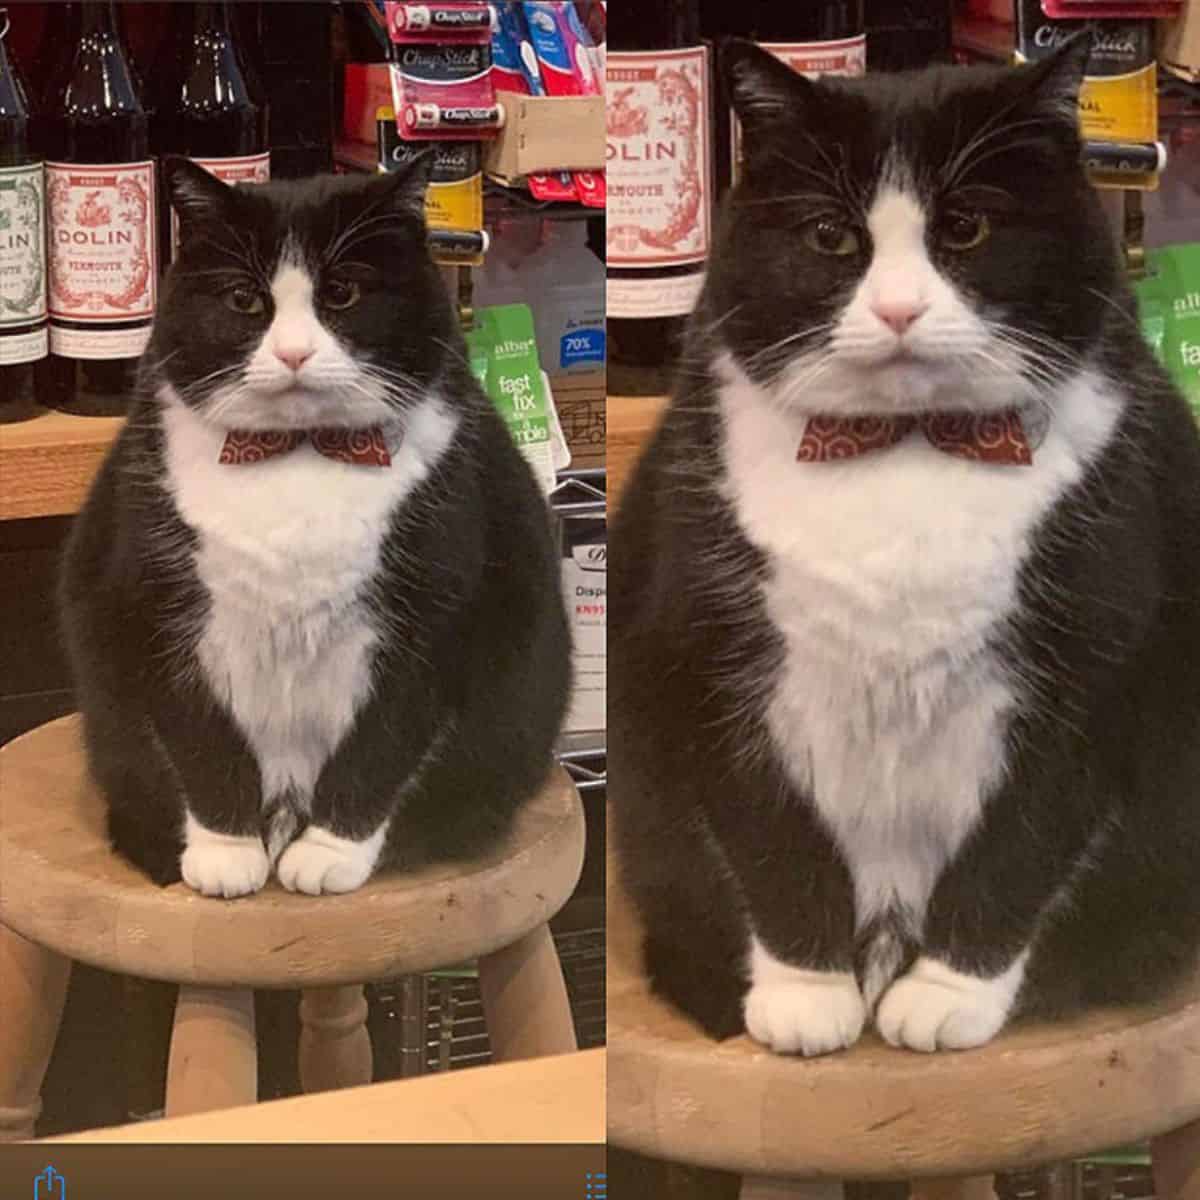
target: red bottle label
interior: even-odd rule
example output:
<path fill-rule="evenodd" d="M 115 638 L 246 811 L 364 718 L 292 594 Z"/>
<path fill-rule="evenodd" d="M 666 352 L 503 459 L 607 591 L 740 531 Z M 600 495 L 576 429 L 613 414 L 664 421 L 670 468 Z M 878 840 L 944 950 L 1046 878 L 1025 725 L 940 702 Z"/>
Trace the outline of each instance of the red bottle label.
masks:
<path fill-rule="evenodd" d="M 659 52 L 609 52 L 606 67 L 606 150 L 608 193 L 607 262 L 611 267 L 648 269 L 704 262 L 710 246 L 710 148 L 708 52 L 706 46 Z"/>
<path fill-rule="evenodd" d="M 849 38 L 820 42 L 796 43 L 760 43 L 761 47 L 796 72 L 811 78 L 821 75 L 856 77 L 864 75 L 866 70 L 866 38 L 864 34 Z M 736 115 L 731 114 L 731 134 L 735 172 L 741 159 L 741 127 Z"/>
<path fill-rule="evenodd" d="M 214 158 L 191 158 L 193 162 L 202 167 L 218 179 L 229 184 L 267 182 L 270 178 L 270 155 L 268 151 L 256 155 Z M 177 253 L 179 244 L 178 217 L 172 208 L 171 215 L 171 256 L 173 260 Z"/>
<path fill-rule="evenodd" d="M 49 302 L 52 352 L 83 358 L 135 357 L 144 347 L 156 303 L 155 184 L 153 161 L 102 165 L 46 163 L 49 221 Z M 104 325 L 145 320 L 143 329 L 103 330 Z M 70 321 L 96 326 L 95 330 L 60 329 L 55 321 Z"/>
<path fill-rule="evenodd" d="M 810 76 L 824 74 L 849 77 L 864 75 L 866 67 L 866 39 L 864 34 L 849 38 L 822 42 L 800 43 L 763 43 L 762 47 L 797 72 Z"/>

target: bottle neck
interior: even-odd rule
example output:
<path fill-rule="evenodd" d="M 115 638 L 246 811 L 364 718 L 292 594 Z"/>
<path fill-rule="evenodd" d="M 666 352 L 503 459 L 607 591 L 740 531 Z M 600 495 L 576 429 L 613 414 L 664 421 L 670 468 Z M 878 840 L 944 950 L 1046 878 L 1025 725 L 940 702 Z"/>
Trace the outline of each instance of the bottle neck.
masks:
<path fill-rule="evenodd" d="M 657 0 L 657 2 L 644 4 L 637 9 L 637 18 L 612 23 L 609 30 L 609 45 L 611 49 L 626 51 L 647 51 L 695 45 L 700 41 L 700 17 L 699 0 Z"/>
<path fill-rule="evenodd" d="M 79 5 L 78 12 L 79 33 L 83 36 L 109 35 L 115 37 L 118 33 L 118 26 L 114 0 L 90 0 Z"/>
<path fill-rule="evenodd" d="M 206 0 L 192 4 L 191 30 L 194 35 L 207 30 L 229 36 L 232 32 L 232 17 L 228 0 Z"/>
<path fill-rule="evenodd" d="M 10 121 L 12 120 L 23 121 L 28 119 L 29 111 L 27 92 L 8 44 L 9 22 L 9 13 L 0 6 L 0 120 Z"/>

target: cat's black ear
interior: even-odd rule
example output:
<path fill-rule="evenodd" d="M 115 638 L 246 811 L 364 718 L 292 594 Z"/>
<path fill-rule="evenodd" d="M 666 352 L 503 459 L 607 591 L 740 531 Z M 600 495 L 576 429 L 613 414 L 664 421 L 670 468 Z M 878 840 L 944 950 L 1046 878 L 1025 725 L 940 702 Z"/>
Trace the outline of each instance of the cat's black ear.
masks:
<path fill-rule="evenodd" d="M 232 187 L 216 178 L 204 169 L 186 158 L 172 155 L 163 159 L 164 178 L 170 202 L 177 214 L 184 229 L 200 221 L 222 221 L 228 219 Z"/>
<path fill-rule="evenodd" d="M 1078 101 L 1094 39 L 1093 27 L 1089 25 L 1067 40 L 1050 55 L 1036 63 L 1020 68 L 1026 94 L 1044 114 L 1061 118 L 1075 128 L 1078 124 Z"/>
<path fill-rule="evenodd" d="M 408 212 L 417 217 L 423 218 L 426 192 L 432 177 L 436 152 L 432 146 L 414 155 L 398 170 L 381 177 L 373 184 L 378 194 L 371 208 L 387 204 L 395 211 Z"/>
<path fill-rule="evenodd" d="M 790 115 L 802 111 L 813 90 L 809 81 L 753 42 L 741 39 L 727 39 L 719 47 L 719 72 L 727 96 L 742 125 L 749 142 L 753 142 L 756 136 Z"/>

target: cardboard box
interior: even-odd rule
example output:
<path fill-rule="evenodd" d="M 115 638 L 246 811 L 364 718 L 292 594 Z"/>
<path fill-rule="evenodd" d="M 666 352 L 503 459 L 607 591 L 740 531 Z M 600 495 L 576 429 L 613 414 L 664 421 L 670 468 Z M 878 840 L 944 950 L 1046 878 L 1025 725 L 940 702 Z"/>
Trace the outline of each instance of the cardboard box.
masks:
<path fill-rule="evenodd" d="M 1162 23 L 1159 44 L 1159 61 L 1166 69 L 1194 83 L 1200 83 L 1200 0 L 1190 0 L 1176 19 Z"/>
<path fill-rule="evenodd" d="M 572 456 L 571 467 L 575 469 L 604 467 L 606 446 L 606 399 L 605 376 L 603 370 L 585 373 L 567 374 L 556 373 L 549 376 L 553 395 L 560 422 Z"/>
<path fill-rule="evenodd" d="M 505 109 L 505 123 L 498 136 L 485 145 L 485 171 L 507 183 L 527 175 L 558 170 L 599 170 L 604 168 L 605 144 L 604 95 L 568 97 L 535 97 L 499 90 L 496 97 Z"/>

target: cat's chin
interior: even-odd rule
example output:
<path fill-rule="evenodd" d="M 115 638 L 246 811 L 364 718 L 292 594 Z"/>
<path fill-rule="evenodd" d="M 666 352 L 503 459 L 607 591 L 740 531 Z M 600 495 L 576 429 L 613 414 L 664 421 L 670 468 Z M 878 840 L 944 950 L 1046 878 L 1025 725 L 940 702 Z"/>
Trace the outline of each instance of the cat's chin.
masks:
<path fill-rule="evenodd" d="M 232 411 L 213 406 L 214 422 L 227 432 L 232 430 L 265 432 L 280 431 L 301 431 L 317 428 L 368 429 L 393 422 L 400 416 L 395 409 L 382 403 L 347 403 L 346 398 L 335 393 L 325 393 L 303 389 L 295 389 L 254 398 Z"/>
<path fill-rule="evenodd" d="M 825 411 L 848 415 L 907 415 L 939 410 L 970 410 L 979 412 L 1008 407 L 1017 381 L 967 377 L 959 365 L 908 357 L 892 359 L 869 367 L 848 366 L 842 368 L 828 386 L 829 404 Z"/>

